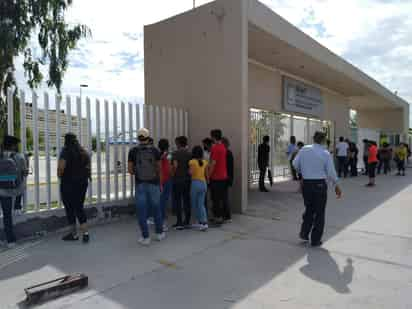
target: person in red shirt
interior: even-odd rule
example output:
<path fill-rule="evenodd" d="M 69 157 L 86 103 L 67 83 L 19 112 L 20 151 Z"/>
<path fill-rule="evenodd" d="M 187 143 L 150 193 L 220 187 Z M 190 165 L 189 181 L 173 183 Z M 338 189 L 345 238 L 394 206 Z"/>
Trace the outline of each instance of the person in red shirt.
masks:
<path fill-rule="evenodd" d="M 161 181 L 160 185 L 161 187 L 160 206 L 162 215 L 163 223 L 163 231 L 167 231 L 168 228 L 166 224 L 166 212 L 167 204 L 171 196 L 172 190 L 171 167 L 171 156 L 169 152 L 169 147 L 170 147 L 168 139 L 161 139 L 158 143 L 158 147 L 161 153 L 161 166 L 160 170 L 161 176 Z"/>
<path fill-rule="evenodd" d="M 376 170 L 378 162 L 378 150 L 377 143 L 373 141 L 369 141 L 368 156 L 368 163 L 369 183 L 365 186 L 370 187 L 374 187 L 375 185 L 375 178 Z"/>
<path fill-rule="evenodd" d="M 222 131 L 218 129 L 211 131 L 211 137 L 214 143 L 211 149 L 209 168 L 211 194 L 213 205 L 213 214 L 215 217 L 215 222 L 220 225 L 231 218 L 230 210 L 228 202 L 228 184 L 227 161 L 227 150 L 222 141 Z"/>

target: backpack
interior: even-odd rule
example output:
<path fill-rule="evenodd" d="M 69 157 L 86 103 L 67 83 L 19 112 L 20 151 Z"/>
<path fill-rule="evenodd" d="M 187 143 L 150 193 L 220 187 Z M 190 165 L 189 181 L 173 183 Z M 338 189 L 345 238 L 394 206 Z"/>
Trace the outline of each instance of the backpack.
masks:
<path fill-rule="evenodd" d="M 6 155 L 3 151 L 0 155 L 0 189 L 16 189 L 19 187 L 23 180 L 22 174 L 19 168 L 16 158 L 16 154 Z"/>
<path fill-rule="evenodd" d="M 140 181 L 144 182 L 148 182 L 153 181 L 159 178 L 158 171 L 158 164 L 157 159 L 155 154 L 156 150 L 153 146 L 149 146 L 143 145 L 145 146 L 138 146 L 136 150 L 135 165 L 135 172 L 136 178 Z"/>

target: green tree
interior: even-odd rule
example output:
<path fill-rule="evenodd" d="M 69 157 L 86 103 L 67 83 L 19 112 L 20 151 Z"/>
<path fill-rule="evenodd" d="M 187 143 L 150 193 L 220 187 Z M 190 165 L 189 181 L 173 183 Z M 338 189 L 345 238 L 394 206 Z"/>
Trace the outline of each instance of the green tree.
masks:
<path fill-rule="evenodd" d="M 79 40 L 90 35 L 90 31 L 84 24 L 69 25 L 65 20 L 65 13 L 73 0 L 0 0 L 0 139 L 7 127 L 7 106 L 6 101 L 7 89 L 14 86 L 14 98 L 17 98 L 17 82 L 15 78 L 15 68 L 16 57 L 23 56 L 23 67 L 29 87 L 33 89 L 39 86 L 44 79 L 41 69 L 42 64 L 48 67 L 47 82 L 48 87 L 55 87 L 60 94 L 64 74 L 67 70 L 69 52 L 75 48 Z M 18 120 L 19 111 L 18 107 L 15 115 Z M 34 46 L 32 42 L 32 38 L 36 38 Z M 19 106 L 17 101 L 15 108 Z"/>

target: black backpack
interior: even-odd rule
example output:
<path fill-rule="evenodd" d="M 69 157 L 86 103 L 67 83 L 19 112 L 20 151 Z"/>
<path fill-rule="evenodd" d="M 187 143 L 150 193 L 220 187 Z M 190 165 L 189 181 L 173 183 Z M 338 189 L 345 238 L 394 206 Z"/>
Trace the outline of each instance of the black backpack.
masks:
<path fill-rule="evenodd" d="M 19 187 L 22 182 L 23 178 L 16 159 L 15 154 L 7 155 L 2 151 L 0 154 L 0 189 L 15 189 Z"/>
<path fill-rule="evenodd" d="M 139 181 L 148 182 L 153 181 L 159 178 L 158 165 L 158 161 L 156 157 L 156 149 L 151 145 L 141 145 L 136 148 L 135 167 L 135 175 Z"/>

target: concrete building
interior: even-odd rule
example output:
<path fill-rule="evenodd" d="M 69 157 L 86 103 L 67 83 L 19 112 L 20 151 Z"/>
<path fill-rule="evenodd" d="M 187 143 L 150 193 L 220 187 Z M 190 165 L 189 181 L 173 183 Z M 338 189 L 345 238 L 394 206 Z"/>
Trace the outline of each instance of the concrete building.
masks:
<path fill-rule="evenodd" d="M 189 111 L 189 130 L 192 143 L 198 143 L 214 128 L 221 128 L 231 141 L 236 163 L 236 180 L 233 196 L 233 209 L 240 212 L 247 207 L 249 170 L 248 166 L 251 119 L 250 110 L 261 110 L 288 116 L 290 120 L 289 130 L 282 135 L 293 135 L 300 128 L 293 123 L 297 120 L 304 124 L 304 138 L 310 137 L 310 120 L 317 120 L 321 128 L 328 131 L 331 138 L 350 135 L 349 114 L 351 109 L 357 111 L 359 128 L 378 133 L 385 132 L 406 138 L 409 125 L 409 104 L 358 69 L 330 51 L 302 32 L 264 5 L 255 0 L 218 0 L 171 18 L 145 27 L 145 99 L 148 104 L 183 107 Z"/>
<path fill-rule="evenodd" d="M 81 125 L 81 144 L 86 147 L 88 142 L 87 129 L 87 119 L 82 117 L 80 123 L 78 115 L 71 115 L 71 132 L 78 134 L 79 130 L 79 125 Z M 50 149 L 53 150 L 57 145 L 57 126 L 56 117 L 57 113 L 56 110 L 49 110 L 48 116 L 49 120 L 49 141 Z M 44 109 L 38 108 L 38 118 L 36 122 L 39 132 L 39 137 L 40 141 L 45 141 L 46 116 Z M 61 113 L 60 124 L 60 142 L 62 146 L 64 143 L 64 136 L 69 130 L 68 116 L 62 109 Z M 33 129 L 34 124 L 33 115 L 33 108 L 31 103 L 26 103 L 26 127 Z M 44 142 L 40 144 L 41 149 L 44 149 Z"/>

